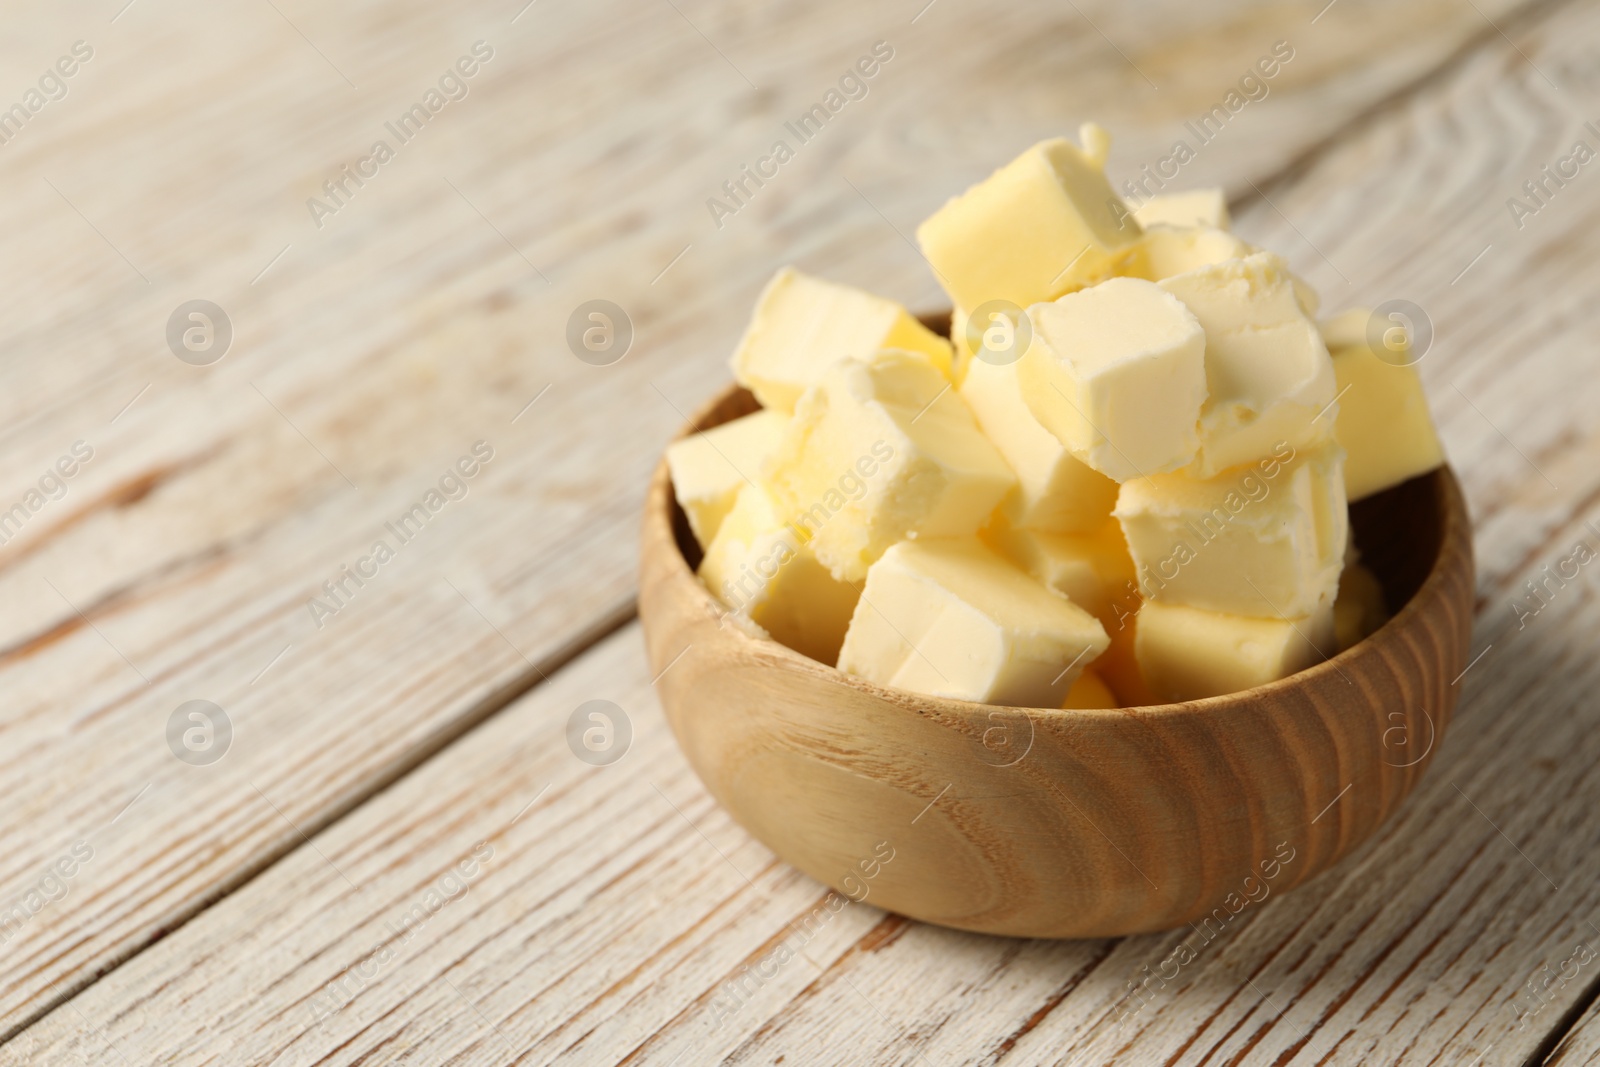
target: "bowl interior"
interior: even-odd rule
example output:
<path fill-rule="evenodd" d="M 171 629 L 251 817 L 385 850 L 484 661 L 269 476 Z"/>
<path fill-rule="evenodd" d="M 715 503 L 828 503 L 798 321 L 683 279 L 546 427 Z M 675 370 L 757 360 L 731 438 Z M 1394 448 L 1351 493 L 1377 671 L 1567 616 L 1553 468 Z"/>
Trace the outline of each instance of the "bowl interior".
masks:
<path fill-rule="evenodd" d="M 1445 510 L 1440 499 L 1440 488 L 1433 473 L 1428 473 L 1350 505 L 1350 532 L 1363 564 L 1375 573 L 1384 591 L 1387 613 L 1392 617 L 1416 594 L 1434 567 L 1443 543 Z M 748 390 L 735 387 L 705 410 L 685 432 L 702 431 L 759 410 L 760 405 Z M 674 495 L 667 496 L 674 539 L 690 572 L 696 572 L 704 555 Z M 937 329 L 944 325 L 931 315 L 923 318 Z"/>

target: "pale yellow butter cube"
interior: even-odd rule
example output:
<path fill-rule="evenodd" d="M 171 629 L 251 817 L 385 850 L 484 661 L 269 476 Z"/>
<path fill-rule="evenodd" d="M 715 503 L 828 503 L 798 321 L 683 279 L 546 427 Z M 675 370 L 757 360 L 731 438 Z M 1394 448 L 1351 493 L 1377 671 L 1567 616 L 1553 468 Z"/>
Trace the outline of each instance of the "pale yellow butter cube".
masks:
<path fill-rule="evenodd" d="M 1146 231 L 1132 246 L 1124 271 L 1127 275 L 1155 282 L 1230 260 L 1242 259 L 1258 250 L 1226 230 L 1207 226 L 1177 228 L 1164 226 Z"/>
<path fill-rule="evenodd" d="M 1080 460 L 1116 481 L 1178 469 L 1193 461 L 1199 444 L 1198 419 L 1206 397 L 1205 336 L 1195 316 L 1176 298 L 1148 281 L 1118 277 L 1027 310 L 1034 335 L 1017 368 L 1027 404 L 1038 420 Z"/>
<path fill-rule="evenodd" d="M 972 316 L 958 306 L 950 310 L 950 380 L 959 386 L 966 381 L 966 371 L 973 363 L 973 353 L 978 351 L 966 334 L 966 323 L 970 322 Z"/>
<path fill-rule="evenodd" d="M 1291 274 L 1290 278 L 1299 310 L 1309 319 L 1314 320 L 1320 310 L 1320 297 L 1314 288 L 1296 275 Z"/>
<path fill-rule="evenodd" d="M 786 267 L 775 275 L 764 290 L 731 362 L 736 379 L 752 391 L 767 409 L 791 412 L 801 393 L 820 378 L 823 372 L 840 358 L 869 359 L 881 349 L 890 348 L 920 351 L 947 377 L 951 361 L 950 343 L 925 327 L 897 303 L 854 288 L 818 279 Z"/>
<path fill-rule="evenodd" d="M 1309 320 L 1314 320 L 1320 308 L 1320 297 L 1312 287 L 1297 276 L 1291 274 L 1290 279 L 1299 309 Z"/>
<path fill-rule="evenodd" d="M 885 686 L 978 702 L 1058 709 L 1081 670 L 1109 645 L 1101 624 L 1083 610 L 1052 593 L 971 537 L 904 541 L 892 547 L 871 568 L 839 656 L 839 669 Z"/>
<path fill-rule="evenodd" d="M 1374 312 L 1368 308 L 1351 308 L 1337 314 L 1319 324 L 1319 330 L 1331 354 L 1345 348 L 1368 344 L 1367 330 L 1372 324 Z M 1401 329 L 1393 333 L 1387 333 L 1379 340 L 1392 342 L 1396 349 L 1396 359 L 1403 349 L 1409 347 L 1409 340 Z"/>
<path fill-rule="evenodd" d="M 1004 365 L 1016 363 L 1032 334 L 1022 308 L 990 304 L 985 308 L 985 318 L 981 321 L 974 320 L 968 310 L 957 308 L 953 310 L 951 335 L 953 350 L 952 379 L 958 386 L 964 383 L 967 371 L 975 362 L 984 361 L 992 365 Z"/>
<path fill-rule="evenodd" d="M 836 364 L 802 397 L 782 442 L 769 460 L 767 475 L 781 514 L 806 536 L 815 555 L 842 581 L 859 581 L 885 550 L 902 538 L 955 536 L 974 533 L 1017 482 L 1013 472 L 978 428 L 969 410 L 940 371 L 919 352 L 885 351 L 868 362 L 847 359 Z"/>
<path fill-rule="evenodd" d="M 980 358 L 973 359 L 958 390 L 981 428 L 1017 476 L 1018 484 L 1001 505 L 1011 525 L 1066 532 L 1092 531 L 1104 525 L 1115 502 L 1118 484 L 1077 459 L 1057 438 L 1037 421 L 1024 399 L 1015 363 L 997 365 Z"/>
<path fill-rule="evenodd" d="M 1108 685 L 1098 675 L 1093 669 L 1082 672 L 1067 694 L 1061 705 L 1063 709 L 1074 710 L 1110 709 L 1120 707 L 1116 696 Z"/>
<path fill-rule="evenodd" d="M 701 548 L 710 543 L 724 517 L 730 511 L 741 488 L 759 477 L 763 462 L 775 448 L 789 419 L 782 413 L 762 410 L 676 441 L 666 449 L 666 459 L 676 497 Z"/>
<path fill-rule="evenodd" d="M 1125 533 L 1146 603 L 1182 604 L 1212 611 L 1259 617 L 1310 615 L 1323 601 L 1332 604 L 1349 534 L 1340 448 L 1331 443 L 1299 454 L 1286 446 L 1267 458 L 1204 481 L 1180 472 L 1124 482 L 1115 511 Z"/>
<path fill-rule="evenodd" d="M 1262 251 L 1225 230 L 1206 226 L 1182 228 L 1160 226 L 1145 232 L 1132 246 L 1122 270 L 1123 275 L 1158 281 L 1231 260 L 1240 259 Z M 1310 285 L 1296 275 L 1289 275 L 1299 309 L 1309 318 L 1314 318 L 1320 306 L 1320 297 Z"/>
<path fill-rule="evenodd" d="M 1181 227 L 1207 226 L 1226 231 L 1231 224 L 1225 193 L 1221 188 L 1208 188 L 1153 196 L 1134 209 L 1134 218 L 1146 229 L 1156 226 Z"/>
<path fill-rule="evenodd" d="M 1226 261 L 1166 279 L 1157 284 L 1183 302 L 1205 330 L 1205 366 L 1208 395 L 1200 415 L 1200 452 L 1192 472 L 1201 479 L 1271 454 L 1280 443 L 1302 449 L 1332 437 L 1333 414 L 1324 410 L 1338 394 L 1332 362 L 1315 324 L 1302 312 L 1287 265 L 1271 253 L 1255 253 L 1243 259 Z"/>
<path fill-rule="evenodd" d="M 1334 622 L 1338 649 L 1342 651 L 1358 643 L 1381 627 L 1387 620 L 1388 616 L 1384 593 L 1381 584 L 1373 573 L 1362 564 L 1351 561 L 1346 563 L 1339 581 L 1337 597 L 1334 603 Z"/>
<path fill-rule="evenodd" d="M 1157 699 L 1170 702 L 1187 701 L 1239 692 L 1289 676 L 1323 660 L 1334 648 L 1332 601 L 1324 601 L 1305 617 L 1287 619 L 1250 617 L 1214 612 L 1176 604 L 1147 602 L 1140 613 L 1135 644 L 1141 675 Z"/>
<path fill-rule="evenodd" d="M 1140 707 L 1164 703 L 1145 684 L 1137 659 L 1137 612 L 1139 605 L 1136 601 L 1133 613 L 1124 615 L 1105 625 L 1110 642 L 1106 651 L 1096 661 L 1094 670 L 1112 689 L 1121 707 Z"/>
<path fill-rule="evenodd" d="M 1129 604 L 1136 572 L 1119 523 L 1109 517 L 1092 533 L 1064 534 L 1014 527 L 999 517 L 983 533 L 984 540 L 1041 583 L 1095 616 L 1109 631 L 1118 625 L 1121 616 L 1137 610 L 1137 600 Z"/>
<path fill-rule="evenodd" d="M 991 300 L 1005 300 L 1023 308 L 1113 275 L 1126 248 L 1141 232 L 1136 220 L 1111 187 L 1103 172 L 1104 143 L 1091 143 L 1088 153 L 1062 138 L 1039 143 L 977 185 L 947 203 L 917 228 L 918 243 L 955 304 L 970 311 Z M 1092 131 L 1091 141 L 1100 142 L 1104 131 Z"/>
<path fill-rule="evenodd" d="M 958 306 L 952 309 L 950 336 L 952 351 L 951 379 L 958 386 L 962 384 L 976 350 L 967 337 L 967 327 L 971 314 Z"/>
<path fill-rule="evenodd" d="M 766 491 L 757 484 L 746 484 L 708 547 L 698 573 L 703 583 L 728 609 L 753 621 L 779 642 L 823 663 L 834 664 L 858 598 L 859 589 L 837 580 L 816 559 L 795 530 L 782 522 Z"/>
<path fill-rule="evenodd" d="M 1345 313 L 1323 327 L 1330 348 L 1338 345 L 1331 360 L 1340 395 L 1333 433 L 1346 450 L 1345 483 L 1349 500 L 1359 500 L 1441 466 L 1445 458 L 1428 410 L 1426 396 L 1409 348 L 1398 330 L 1389 332 L 1381 353 L 1368 346 L 1365 329 L 1371 313 L 1359 310 Z"/>

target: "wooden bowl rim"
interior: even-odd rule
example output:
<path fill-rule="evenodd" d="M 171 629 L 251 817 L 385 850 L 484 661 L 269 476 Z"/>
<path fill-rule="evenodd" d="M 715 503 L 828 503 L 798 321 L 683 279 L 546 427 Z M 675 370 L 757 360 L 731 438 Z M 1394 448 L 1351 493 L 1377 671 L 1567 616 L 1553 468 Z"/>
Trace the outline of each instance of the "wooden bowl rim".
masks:
<path fill-rule="evenodd" d="M 1420 614 L 1442 599 L 1450 574 L 1448 566 L 1451 545 L 1470 535 L 1470 524 L 1459 482 L 1448 462 L 1415 478 L 1435 479 L 1442 489 L 1443 514 L 1438 548 L 1427 575 L 1409 599 L 1379 629 L 1356 644 L 1315 665 L 1281 679 L 1249 689 L 1191 701 L 1101 709 L 1038 708 L 980 703 L 882 686 L 813 659 L 770 638 L 761 639 L 738 627 L 727 628 L 735 642 L 746 642 L 751 650 L 774 657 L 789 668 L 814 673 L 826 680 L 847 685 L 875 699 L 920 713 L 932 712 L 958 718 L 986 722 L 993 711 L 1041 713 L 1067 720 L 1117 719 L 1135 717 L 1170 718 L 1192 716 L 1215 716 L 1219 711 L 1259 703 L 1281 693 L 1320 682 L 1341 669 L 1341 661 L 1351 661 L 1370 652 L 1379 638 L 1392 642 Z M 664 525 L 665 543 L 671 546 L 673 580 L 691 583 L 703 607 L 715 616 L 727 612 L 689 567 L 674 533 L 673 509 L 678 507 L 664 451 L 652 480 L 649 523 Z M 707 424 L 707 420 L 743 388 L 737 383 L 731 383 L 699 407 L 672 440 L 676 441 L 722 423 Z"/>

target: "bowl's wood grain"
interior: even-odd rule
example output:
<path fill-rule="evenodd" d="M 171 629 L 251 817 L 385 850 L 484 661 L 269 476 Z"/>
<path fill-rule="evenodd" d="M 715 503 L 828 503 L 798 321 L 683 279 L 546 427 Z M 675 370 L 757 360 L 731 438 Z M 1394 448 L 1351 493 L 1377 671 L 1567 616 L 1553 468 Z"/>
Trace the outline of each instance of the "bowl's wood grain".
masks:
<path fill-rule="evenodd" d="M 1449 721 L 1470 642 L 1474 581 L 1469 522 L 1457 481 L 1447 467 L 1360 503 L 1352 511 L 1356 542 L 1384 584 L 1394 618 L 1372 637 L 1323 664 L 1256 690 L 1184 704 L 1097 711 L 1003 709 L 886 689 L 849 676 L 722 620 L 723 610 L 692 573 L 700 555 L 677 509 L 664 462 L 650 486 L 643 531 L 640 613 L 653 669 L 664 709 L 680 745 L 708 789 L 744 826 L 790 863 L 841 891 L 922 920 L 975 931 L 1039 937 L 1104 937 L 1196 923 L 1204 933 L 1267 892 L 1281 892 L 1323 870 L 1371 834 L 1417 783 Z M 734 387 L 708 405 L 687 430 L 706 428 L 756 408 L 748 392 Z M 879 868 L 872 861 L 879 841 L 893 846 L 893 860 Z"/>

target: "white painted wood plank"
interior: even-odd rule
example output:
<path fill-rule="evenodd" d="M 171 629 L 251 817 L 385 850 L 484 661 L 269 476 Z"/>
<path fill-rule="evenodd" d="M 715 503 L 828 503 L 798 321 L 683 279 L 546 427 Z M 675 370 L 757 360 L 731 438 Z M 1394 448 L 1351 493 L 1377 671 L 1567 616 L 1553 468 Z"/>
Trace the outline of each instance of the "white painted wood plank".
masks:
<path fill-rule="evenodd" d="M 94 457 L 0 549 L 0 795 L 11 801 L 0 858 L 0 900 L 22 899 L 80 842 L 94 853 L 8 943 L 0 976 L 0 1014 L 15 1028 L 205 907 L 472 722 L 628 609 L 637 503 L 659 445 L 691 406 L 725 380 L 722 359 L 768 271 L 787 261 L 924 305 L 938 296 L 921 262 L 897 232 L 1014 149 L 1094 116 L 1120 130 L 1116 165 L 1136 171 L 1280 38 L 1297 50 L 1268 99 L 1250 105 L 1185 176 L 1246 187 L 1462 45 L 1491 34 L 1477 13 L 1448 4 L 1383 5 L 1345 0 L 1313 25 L 1309 8 L 973 9 L 943 2 L 916 15 L 897 4 L 763 7 L 472 4 L 359 6 L 35 5 L 17 13 L 0 48 L 10 70 L 39 71 L 80 38 L 95 48 L 63 99 L 46 106 L 0 153 L 8 190 L 0 295 L 11 328 L 0 356 L 0 509 L 17 502 L 80 439 Z M 897 49 L 870 92 L 719 231 L 703 202 L 880 37 Z M 470 87 L 318 230 L 305 203 L 480 38 L 496 50 Z M 638 332 L 633 351 L 615 367 L 586 367 L 561 342 L 572 308 L 599 295 L 626 305 Z M 236 333 L 226 359 L 197 369 L 166 351 L 165 322 L 178 303 L 198 297 L 224 306 Z M 221 704 L 236 730 L 228 755 L 208 768 L 179 763 L 164 738 L 173 711 L 194 698 Z M 496 456 L 412 543 L 385 532 L 479 440 Z M 398 553 L 319 630 L 307 602 L 382 538 Z"/>

